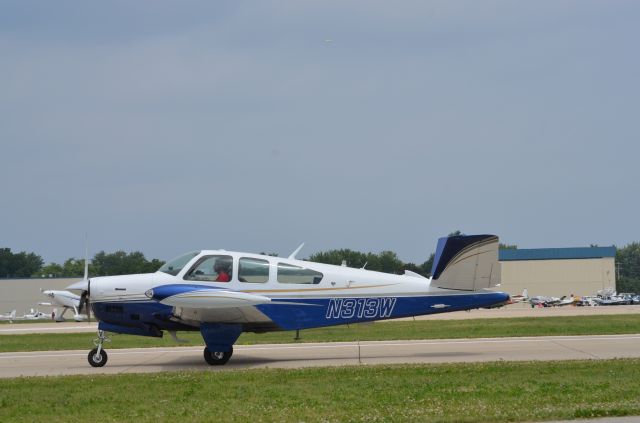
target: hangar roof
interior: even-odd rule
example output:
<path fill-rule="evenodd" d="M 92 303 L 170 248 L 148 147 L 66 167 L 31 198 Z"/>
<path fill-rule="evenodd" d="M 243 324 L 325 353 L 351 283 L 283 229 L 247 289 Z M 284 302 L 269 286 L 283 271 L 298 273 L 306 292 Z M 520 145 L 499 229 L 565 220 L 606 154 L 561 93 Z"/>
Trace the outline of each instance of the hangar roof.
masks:
<path fill-rule="evenodd" d="M 610 247 L 587 247 L 565 248 L 522 249 L 503 249 L 499 250 L 499 261 L 505 261 L 532 260 L 547 260 L 574 259 L 611 258 L 615 257 L 616 253 L 616 248 L 612 246 Z"/>

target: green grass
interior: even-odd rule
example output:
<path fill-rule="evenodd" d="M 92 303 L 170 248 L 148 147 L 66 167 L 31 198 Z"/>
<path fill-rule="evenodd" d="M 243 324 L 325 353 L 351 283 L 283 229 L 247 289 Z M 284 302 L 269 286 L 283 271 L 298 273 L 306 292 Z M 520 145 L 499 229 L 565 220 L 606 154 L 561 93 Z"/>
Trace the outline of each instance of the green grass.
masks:
<path fill-rule="evenodd" d="M 531 421 L 609 416 L 640 415 L 640 359 L 621 359 L 608 361 L 528 362 L 507 362 L 472 364 L 374 366 L 273 370 L 252 370 L 221 372 L 201 371 L 149 374 L 100 375 L 4 379 L 0 385 L 0 422 L 66 421 L 85 422 L 135 421 L 140 422 L 188 421 L 190 422 L 229 421 L 246 422 L 357 421 L 484 422 Z"/>
<path fill-rule="evenodd" d="M 640 333 L 640 315 L 636 314 L 622 315 L 560 317 L 510 318 L 463 320 L 376 322 L 378 323 L 346 326 L 338 326 L 300 331 L 301 340 L 296 342 L 320 342 L 366 340 L 400 340 L 527 336 L 617 334 Z M 91 333 L 76 333 L 72 334 L 50 334 L 0 335 L 0 352 L 52 350 L 87 349 L 92 345 L 91 340 L 95 335 Z M 199 332 L 181 332 L 178 337 L 189 339 L 190 344 L 176 344 L 168 335 L 161 339 L 126 335 L 112 335 L 113 341 L 106 348 L 163 347 L 182 345 L 204 345 Z M 237 344 L 294 343 L 295 332 L 273 332 L 262 334 L 244 333 Z"/>

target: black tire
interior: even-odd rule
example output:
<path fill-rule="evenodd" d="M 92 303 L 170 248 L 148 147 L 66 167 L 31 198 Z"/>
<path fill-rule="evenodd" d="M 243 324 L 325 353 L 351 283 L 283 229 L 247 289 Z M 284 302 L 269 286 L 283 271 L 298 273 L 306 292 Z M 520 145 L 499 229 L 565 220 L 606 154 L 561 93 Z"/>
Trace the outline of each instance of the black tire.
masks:
<path fill-rule="evenodd" d="M 231 347 L 230 351 L 226 352 L 213 352 L 209 350 L 209 349 L 205 347 L 204 352 L 204 357 L 206 362 L 210 365 L 223 365 L 227 363 L 231 357 L 233 353 L 233 347 Z"/>
<path fill-rule="evenodd" d="M 89 363 L 92 367 L 100 367 L 104 366 L 107 362 L 108 358 L 108 356 L 105 350 L 101 348 L 100 355 L 97 354 L 97 348 L 93 348 L 88 355 L 88 359 Z"/>

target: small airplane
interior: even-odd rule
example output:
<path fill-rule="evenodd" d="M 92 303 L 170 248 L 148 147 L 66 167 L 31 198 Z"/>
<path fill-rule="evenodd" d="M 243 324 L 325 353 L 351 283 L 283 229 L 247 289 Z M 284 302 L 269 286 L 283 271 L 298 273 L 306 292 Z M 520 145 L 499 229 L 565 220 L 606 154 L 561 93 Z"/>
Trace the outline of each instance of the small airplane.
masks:
<path fill-rule="evenodd" d="M 60 290 L 45 290 L 41 289 L 42 293 L 50 298 L 51 302 L 42 302 L 38 305 L 46 306 L 59 307 L 63 308 L 62 313 L 58 314 L 54 308 L 53 317 L 56 322 L 60 322 L 64 321 L 64 314 L 70 309 L 74 309 L 74 320 L 80 322 L 88 320 L 88 316 L 86 314 L 82 314 L 83 309 L 85 308 L 86 302 L 81 295 L 78 295 L 68 291 Z M 85 250 L 84 275 L 82 280 L 75 284 L 86 284 L 88 279 L 88 260 L 87 253 Z"/>
<path fill-rule="evenodd" d="M 81 296 L 64 290 L 41 290 L 42 293 L 50 298 L 51 302 L 40 302 L 39 305 L 43 306 L 62 307 L 62 313 L 53 312 L 55 322 L 60 322 L 64 321 L 64 314 L 71 308 L 74 312 L 74 320 L 78 322 L 82 322 L 87 320 L 87 314 L 81 314 L 83 301 L 81 305 Z"/>
<path fill-rule="evenodd" d="M 31 309 L 29 313 L 27 313 L 20 317 L 18 317 L 14 320 L 45 320 L 50 318 L 50 315 L 44 313 L 37 310 Z"/>
<path fill-rule="evenodd" d="M 511 304 L 530 301 L 529 300 L 528 291 L 525 287 L 522 294 L 520 295 L 516 295 L 510 296 L 509 304 Z"/>
<path fill-rule="evenodd" d="M 8 321 L 11 323 L 14 321 L 12 320 L 16 320 L 16 310 L 12 310 L 10 313 L 6 314 L 0 314 L 0 321 Z"/>
<path fill-rule="evenodd" d="M 576 304 L 580 301 L 572 295 L 568 297 L 566 296 L 559 297 L 561 298 L 556 297 L 536 296 L 528 298 L 528 300 L 532 308 L 536 307 L 558 307 Z"/>
<path fill-rule="evenodd" d="M 90 365 L 96 367 L 105 366 L 108 356 L 102 345 L 108 339 L 105 332 L 162 337 L 165 330 L 176 340 L 176 331 L 200 331 L 205 342 L 204 359 L 209 365 L 223 365 L 232 357 L 234 344 L 242 332 L 262 332 L 304 329 L 490 307 L 509 302 L 509 294 L 489 289 L 499 285 L 498 237 L 493 235 L 448 236 L 438 240 L 431 279 L 407 270 L 400 275 L 304 261 L 295 258 L 302 245 L 287 258 L 221 250 L 194 251 L 167 262 L 156 273 L 89 278 L 66 288 L 81 291 L 85 307 L 92 310 L 99 322 L 95 347 L 87 354 Z"/>

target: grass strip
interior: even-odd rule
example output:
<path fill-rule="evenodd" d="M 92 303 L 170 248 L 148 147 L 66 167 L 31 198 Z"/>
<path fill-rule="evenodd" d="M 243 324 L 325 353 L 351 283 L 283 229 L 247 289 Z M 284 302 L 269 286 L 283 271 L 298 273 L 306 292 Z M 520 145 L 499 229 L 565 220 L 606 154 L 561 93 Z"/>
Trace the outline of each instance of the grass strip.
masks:
<path fill-rule="evenodd" d="M 503 362 L 472 364 L 369 366 L 326 368 L 249 370 L 224 372 L 196 371 L 168 373 L 47 377 L 4 379 L 0 385 L 0 421 L 15 422 L 54 421 L 94 422 L 97 417 L 100 421 L 127 421 L 146 422 L 183 421 L 187 418 L 189 422 L 227 421 L 233 422 L 366 421 L 476 422 L 535 421 L 610 416 L 640 415 L 640 359 L 620 359 L 604 361 L 528 362 Z"/>
<path fill-rule="evenodd" d="M 243 333 L 237 344 L 252 344 L 306 342 L 335 342 L 344 341 L 442 339 L 465 338 L 569 335 L 623 334 L 640 333 L 640 314 L 635 314 L 621 315 L 558 317 L 506 318 L 467 320 L 413 321 L 380 322 L 346 326 L 338 326 L 300 331 L 301 340 L 294 340 L 295 331 L 264 333 L 266 334 Z M 57 350 L 89 349 L 94 335 L 89 333 L 55 334 L 0 335 L 0 352 Z M 181 332 L 178 337 L 189 340 L 189 343 L 176 343 L 167 335 L 163 339 L 116 334 L 112 336 L 113 342 L 106 345 L 107 349 L 143 347 L 165 347 L 191 345 L 204 345 L 199 332 Z"/>

